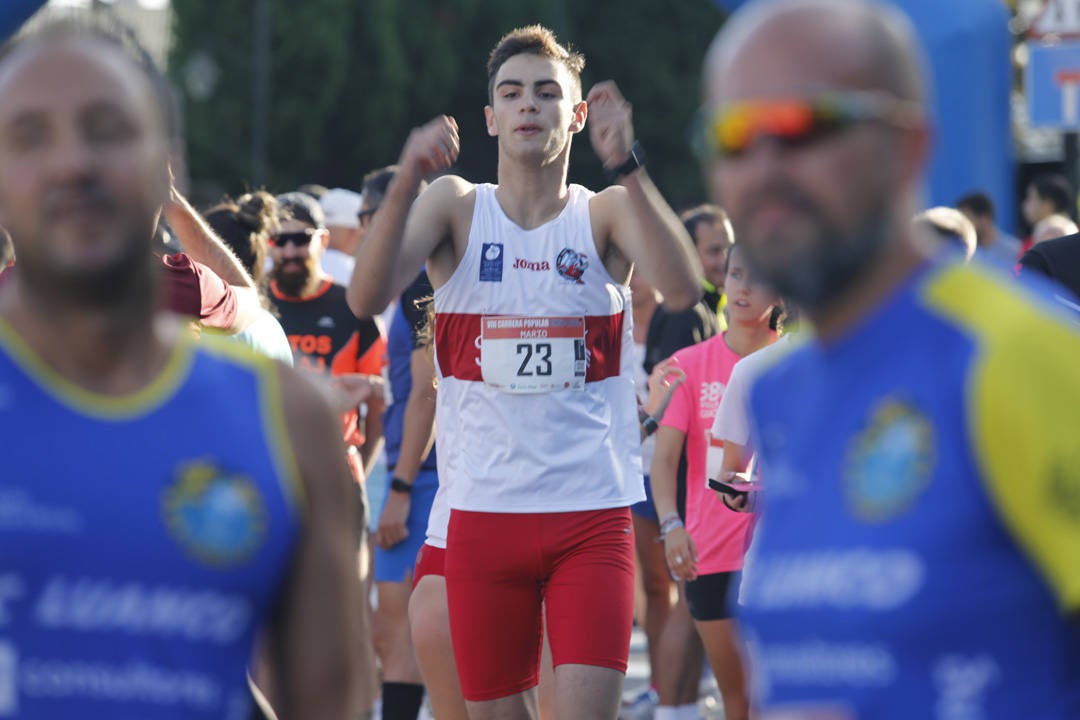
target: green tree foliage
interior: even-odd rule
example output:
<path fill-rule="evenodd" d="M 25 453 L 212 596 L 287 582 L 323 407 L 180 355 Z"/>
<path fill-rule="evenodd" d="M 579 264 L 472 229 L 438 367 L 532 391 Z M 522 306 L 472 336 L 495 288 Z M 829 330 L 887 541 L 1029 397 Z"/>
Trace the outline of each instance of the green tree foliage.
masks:
<path fill-rule="evenodd" d="M 357 188 L 365 171 L 394 162 L 410 129 L 441 113 L 454 114 L 462 131 L 462 153 L 456 171 L 474 181 L 494 179 L 497 145 L 485 132 L 482 109 L 486 101 L 486 59 L 492 45 L 510 28 L 536 22 L 545 24 L 587 56 L 584 89 L 603 79 L 613 78 L 634 106 L 635 127 L 650 156 L 650 173 L 675 205 L 695 202 L 703 198 L 700 171 L 688 149 L 687 128 L 700 96 L 700 68 L 704 53 L 723 16 L 708 0 L 669 3 L 652 0 L 360 0 L 270 0 L 272 18 L 269 186 L 278 191 L 306 182 Z M 185 67 L 198 52 L 211 56 L 222 72 L 212 97 L 199 101 L 182 92 L 191 173 L 196 182 L 210 183 L 234 193 L 244 189 L 251 175 L 254 1 L 174 0 L 176 40 L 169 70 L 183 91 Z M 584 135 L 577 138 L 570 171 L 571 179 L 599 189 L 604 183 L 599 162 Z"/>

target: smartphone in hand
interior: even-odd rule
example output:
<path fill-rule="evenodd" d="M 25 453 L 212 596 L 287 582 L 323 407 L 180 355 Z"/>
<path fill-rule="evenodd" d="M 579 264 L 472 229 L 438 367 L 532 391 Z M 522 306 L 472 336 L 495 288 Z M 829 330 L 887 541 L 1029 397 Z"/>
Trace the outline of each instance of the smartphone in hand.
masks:
<path fill-rule="evenodd" d="M 724 480 L 709 478 L 708 485 L 712 490 L 720 492 L 733 497 L 737 497 L 749 493 L 757 493 L 760 489 L 760 483 L 750 480 L 748 473 L 733 473 L 729 479 Z"/>

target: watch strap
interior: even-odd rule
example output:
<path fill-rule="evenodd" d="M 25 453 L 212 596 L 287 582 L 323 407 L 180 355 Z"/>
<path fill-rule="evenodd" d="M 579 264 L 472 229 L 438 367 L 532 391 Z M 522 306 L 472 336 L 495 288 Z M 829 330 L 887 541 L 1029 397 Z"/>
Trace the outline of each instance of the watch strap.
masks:
<path fill-rule="evenodd" d="M 411 494 L 413 488 L 412 484 L 398 477 L 393 477 L 390 484 L 390 490 L 393 491 L 406 494 Z"/>
<path fill-rule="evenodd" d="M 646 163 L 646 155 L 643 147 L 640 142 L 635 140 L 630 150 L 628 157 L 619 165 L 613 168 L 604 168 L 610 182 L 615 182 L 622 177 L 631 173 L 640 168 L 644 167 Z"/>

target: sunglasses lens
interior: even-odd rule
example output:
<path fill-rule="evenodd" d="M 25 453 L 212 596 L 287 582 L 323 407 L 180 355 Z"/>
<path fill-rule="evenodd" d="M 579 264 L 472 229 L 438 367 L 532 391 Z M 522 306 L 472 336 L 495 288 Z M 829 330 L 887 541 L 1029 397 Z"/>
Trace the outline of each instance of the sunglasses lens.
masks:
<path fill-rule="evenodd" d="M 287 233 L 276 235 L 271 238 L 271 244 L 278 248 L 291 244 L 301 247 L 307 246 L 311 239 L 312 235 L 304 232 L 298 232 L 294 233 Z"/>
<path fill-rule="evenodd" d="M 773 133 L 784 138 L 796 138 L 812 133 L 815 125 L 816 116 L 814 108 L 807 103 L 789 102 L 773 106 L 769 114 L 764 118 L 765 124 L 771 126 Z"/>
<path fill-rule="evenodd" d="M 745 152 L 758 137 L 764 135 L 780 139 L 785 145 L 796 146 L 809 141 L 817 136 L 819 117 L 813 104 L 805 101 L 784 101 L 780 102 L 740 103 L 721 111 L 714 120 L 712 131 L 712 140 L 717 151 L 723 155 L 732 156 Z"/>
<path fill-rule="evenodd" d="M 750 104 L 737 104 L 719 113 L 714 121 L 711 134 L 714 147 L 723 155 L 736 154 L 746 149 L 749 145 L 752 137 L 754 107 Z"/>

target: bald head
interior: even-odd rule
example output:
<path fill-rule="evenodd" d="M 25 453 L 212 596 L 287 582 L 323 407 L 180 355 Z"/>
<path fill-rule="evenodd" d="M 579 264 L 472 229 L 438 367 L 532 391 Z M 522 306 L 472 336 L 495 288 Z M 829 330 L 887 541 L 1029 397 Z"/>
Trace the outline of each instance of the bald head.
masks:
<path fill-rule="evenodd" d="M 706 59 L 707 141 L 715 151 L 706 168 L 714 200 L 729 210 L 736 233 L 755 272 L 786 297 L 813 313 L 827 307 L 886 258 L 892 249 L 907 244 L 929 146 L 920 56 L 910 25 L 898 11 L 869 0 L 757 0 L 736 14 L 718 35 Z"/>
<path fill-rule="evenodd" d="M 714 105 L 729 99 L 834 89 L 880 90 L 901 99 L 922 104 L 926 98 L 921 54 L 912 27 L 904 15 L 893 7 L 869 0 L 758 0 L 736 13 L 714 40 L 706 59 L 705 92 L 707 102 Z M 760 73 L 753 73 L 753 82 L 748 84 L 731 77 L 733 67 L 772 67 L 778 53 L 791 56 L 794 62 L 782 68 L 782 78 L 763 78 Z"/>
<path fill-rule="evenodd" d="M 130 75 L 133 82 L 143 84 L 139 90 L 157 115 L 168 138 L 174 139 L 180 130 L 170 86 L 164 76 L 130 29 L 107 13 L 93 13 L 47 23 L 32 32 L 18 35 L 0 46 L 0 77 L 6 75 L 32 52 L 40 52 L 43 47 L 65 45 L 86 48 L 98 59 L 111 64 L 120 72 Z"/>

